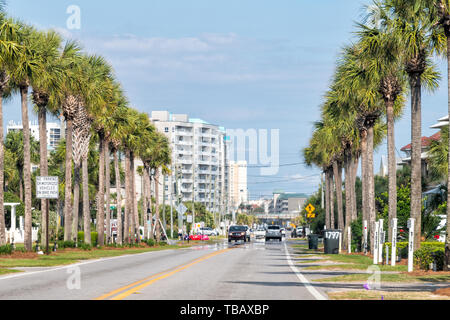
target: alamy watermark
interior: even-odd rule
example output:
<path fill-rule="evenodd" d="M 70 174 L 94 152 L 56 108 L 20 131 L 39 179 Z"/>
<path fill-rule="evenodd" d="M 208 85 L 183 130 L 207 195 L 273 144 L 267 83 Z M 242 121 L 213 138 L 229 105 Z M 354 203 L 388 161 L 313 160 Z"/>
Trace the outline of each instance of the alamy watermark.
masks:
<path fill-rule="evenodd" d="M 69 276 L 66 282 L 66 286 L 68 290 L 80 290 L 81 288 L 81 269 L 77 266 L 73 266 L 75 267 L 68 267 L 67 270 L 67 274 L 69 274 Z"/>
<path fill-rule="evenodd" d="M 75 5 L 71 5 L 67 8 L 66 13 L 70 15 L 67 20 L 66 23 L 67 29 L 72 30 L 80 30 L 81 28 L 81 10 L 79 6 Z"/>
<path fill-rule="evenodd" d="M 227 148 L 228 160 L 241 161 L 247 159 L 247 153 L 248 155 L 248 165 L 253 166 L 260 166 L 260 174 L 263 176 L 278 175 L 280 164 L 280 129 L 274 129 L 270 130 L 270 144 L 269 141 L 269 130 L 265 129 L 227 129 L 226 133 L 228 144 Z"/>

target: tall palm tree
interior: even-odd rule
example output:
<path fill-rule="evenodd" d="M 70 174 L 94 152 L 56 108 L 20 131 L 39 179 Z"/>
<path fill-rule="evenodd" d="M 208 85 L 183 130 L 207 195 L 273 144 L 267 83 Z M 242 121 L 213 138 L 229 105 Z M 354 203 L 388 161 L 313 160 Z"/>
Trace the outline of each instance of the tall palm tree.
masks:
<path fill-rule="evenodd" d="M 446 0 L 425 0 L 423 5 L 431 11 L 432 13 L 429 18 L 437 20 L 432 26 L 439 26 L 445 35 L 446 41 L 447 76 L 448 104 L 448 113 L 450 116 L 450 3 Z M 448 271 L 450 263 L 450 197 L 450 193 L 447 194 L 447 223 L 445 253 L 445 257 L 444 270 Z M 450 166 L 450 154 L 448 154 L 447 165 L 447 172 L 449 172 Z M 450 175 L 447 173 L 447 185 L 450 186 Z M 447 143 L 450 148 L 450 137 Z M 450 129 L 450 123 L 449 125 L 449 131 Z M 447 138 L 448 136 L 448 130 L 447 132 Z"/>
<path fill-rule="evenodd" d="M 367 8 L 369 13 L 366 19 L 366 24 L 358 24 L 358 32 L 360 49 L 362 53 L 361 56 L 368 69 L 372 71 L 368 74 L 374 85 L 378 87 L 384 101 L 387 127 L 388 163 L 388 181 L 389 221 L 397 217 L 397 187 L 396 176 L 397 166 L 395 152 L 395 131 L 394 122 L 403 109 L 405 99 L 404 94 L 406 90 L 406 81 L 403 70 L 402 53 L 400 42 L 396 33 L 389 30 L 389 15 L 382 4 L 375 0 L 373 5 Z M 389 222 L 389 233 L 388 231 L 389 242 L 392 238 L 392 224 Z"/>
<path fill-rule="evenodd" d="M 3 187 L 4 183 L 4 159 L 5 155 L 4 142 L 3 112 L 3 98 L 6 92 L 8 94 L 11 77 L 11 72 L 13 69 L 14 63 L 22 53 L 22 49 L 18 42 L 18 26 L 11 19 L 7 19 L 4 13 L 0 11 L 0 245 L 6 244 L 6 238 L 5 231 L 6 227 L 5 222 L 4 199 L 4 191 Z"/>
<path fill-rule="evenodd" d="M 59 63 L 60 51 L 59 51 L 62 41 L 61 37 L 54 31 L 40 32 L 37 35 L 38 39 L 36 49 L 39 62 L 37 65 L 42 68 L 39 72 L 40 76 L 33 78 L 31 85 L 33 89 L 32 95 L 32 99 L 37 109 L 39 126 L 40 148 L 40 176 L 48 176 L 48 161 L 46 116 L 48 111 L 55 115 L 59 110 L 59 106 L 54 105 L 53 100 L 55 93 L 58 89 L 58 81 L 61 77 L 62 70 Z M 41 199 L 41 239 L 42 247 L 45 247 L 47 216 L 47 200 Z"/>
<path fill-rule="evenodd" d="M 439 74 L 432 69 L 433 65 L 431 58 L 435 51 L 442 51 L 441 47 L 445 44 L 442 35 L 433 28 L 433 22 L 429 10 L 423 6 L 420 0 L 413 2 L 406 0 L 385 0 L 387 11 L 392 12 L 393 16 L 390 31 L 395 32 L 401 41 L 405 70 L 408 76 L 411 94 L 411 138 L 412 142 L 411 163 L 411 217 L 415 219 L 415 230 L 414 249 L 420 248 L 421 231 L 422 183 L 422 177 L 421 173 L 422 163 L 421 127 L 422 123 L 421 116 L 422 108 L 421 110 L 422 87 L 425 85 L 431 88 L 435 88 L 439 79 Z"/>
<path fill-rule="evenodd" d="M 25 209 L 24 244 L 27 251 L 32 251 L 32 207 L 31 163 L 30 129 L 28 106 L 28 96 L 29 88 L 34 79 L 40 76 L 39 70 L 41 70 L 40 61 L 37 48 L 39 44 L 39 35 L 33 27 L 17 22 L 19 24 L 18 33 L 19 44 L 23 46 L 23 54 L 20 58 L 15 60 L 15 65 L 11 77 L 14 83 L 14 89 L 20 93 L 21 101 L 22 120 L 24 136 L 24 179 Z"/>

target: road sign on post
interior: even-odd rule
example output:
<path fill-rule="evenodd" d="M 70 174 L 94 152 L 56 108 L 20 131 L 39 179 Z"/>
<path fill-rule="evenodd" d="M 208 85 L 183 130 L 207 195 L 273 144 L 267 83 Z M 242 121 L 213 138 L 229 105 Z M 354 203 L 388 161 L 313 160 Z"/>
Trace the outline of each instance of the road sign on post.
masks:
<path fill-rule="evenodd" d="M 39 199 L 58 199 L 59 197 L 59 192 L 58 188 L 59 184 L 59 180 L 58 177 L 36 177 L 36 198 Z"/>
<path fill-rule="evenodd" d="M 59 181 L 58 177 L 36 177 L 36 198 L 46 200 L 46 252 L 48 256 L 50 254 L 49 245 L 49 199 L 59 199 Z"/>

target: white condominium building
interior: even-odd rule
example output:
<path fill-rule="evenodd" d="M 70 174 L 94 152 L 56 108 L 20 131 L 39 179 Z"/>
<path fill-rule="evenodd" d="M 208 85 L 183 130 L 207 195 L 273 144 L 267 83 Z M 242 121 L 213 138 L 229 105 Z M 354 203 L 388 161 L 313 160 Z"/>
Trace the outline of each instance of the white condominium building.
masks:
<path fill-rule="evenodd" d="M 248 197 L 247 174 L 247 161 L 240 161 L 236 162 L 232 161 L 230 164 L 230 203 L 232 208 L 236 209 L 242 204 L 248 203 L 249 197 Z"/>
<path fill-rule="evenodd" d="M 200 119 L 191 119 L 185 114 L 172 114 L 167 111 L 154 111 L 151 115 L 151 119 L 158 131 L 163 133 L 168 137 L 172 151 L 172 175 L 163 182 L 165 192 L 160 192 L 160 196 L 164 196 L 166 201 L 176 201 L 179 197 L 182 202 L 193 201 L 203 203 L 210 212 L 227 213 L 228 177 L 228 162 L 226 148 L 227 148 L 225 128 L 210 124 Z M 177 191 L 174 186 L 177 179 L 178 173 Z"/>
<path fill-rule="evenodd" d="M 61 127 L 61 124 L 57 123 L 48 122 L 46 125 L 47 129 L 47 143 L 50 151 L 55 148 L 63 137 L 63 131 Z M 17 131 L 23 131 L 23 126 L 22 122 L 16 123 L 13 121 L 9 121 L 7 127 L 7 133 Z M 30 122 L 30 128 L 31 134 L 36 141 L 40 141 L 39 132 L 39 124 L 36 122 Z"/>

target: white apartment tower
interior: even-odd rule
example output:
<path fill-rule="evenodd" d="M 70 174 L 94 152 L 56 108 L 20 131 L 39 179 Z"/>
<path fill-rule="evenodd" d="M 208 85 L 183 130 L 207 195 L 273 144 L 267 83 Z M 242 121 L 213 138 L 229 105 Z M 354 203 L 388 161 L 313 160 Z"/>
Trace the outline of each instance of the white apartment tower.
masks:
<path fill-rule="evenodd" d="M 242 204 L 248 203 L 248 196 L 247 173 L 247 161 L 240 161 L 236 162 L 232 161 L 230 164 L 230 203 L 232 208 L 236 209 Z"/>
<path fill-rule="evenodd" d="M 172 170 L 173 174 L 165 179 L 164 188 L 165 192 L 160 192 L 160 198 L 165 194 L 166 204 L 175 203 L 179 198 L 182 202 L 193 201 L 203 203 L 208 211 L 216 213 L 227 213 L 228 177 L 228 162 L 226 148 L 225 129 L 198 119 L 191 119 L 185 114 L 172 114 L 167 111 L 154 111 L 151 115 L 151 119 L 158 131 L 163 133 L 168 137 L 172 151 Z M 178 188 L 175 193 L 175 181 Z"/>

